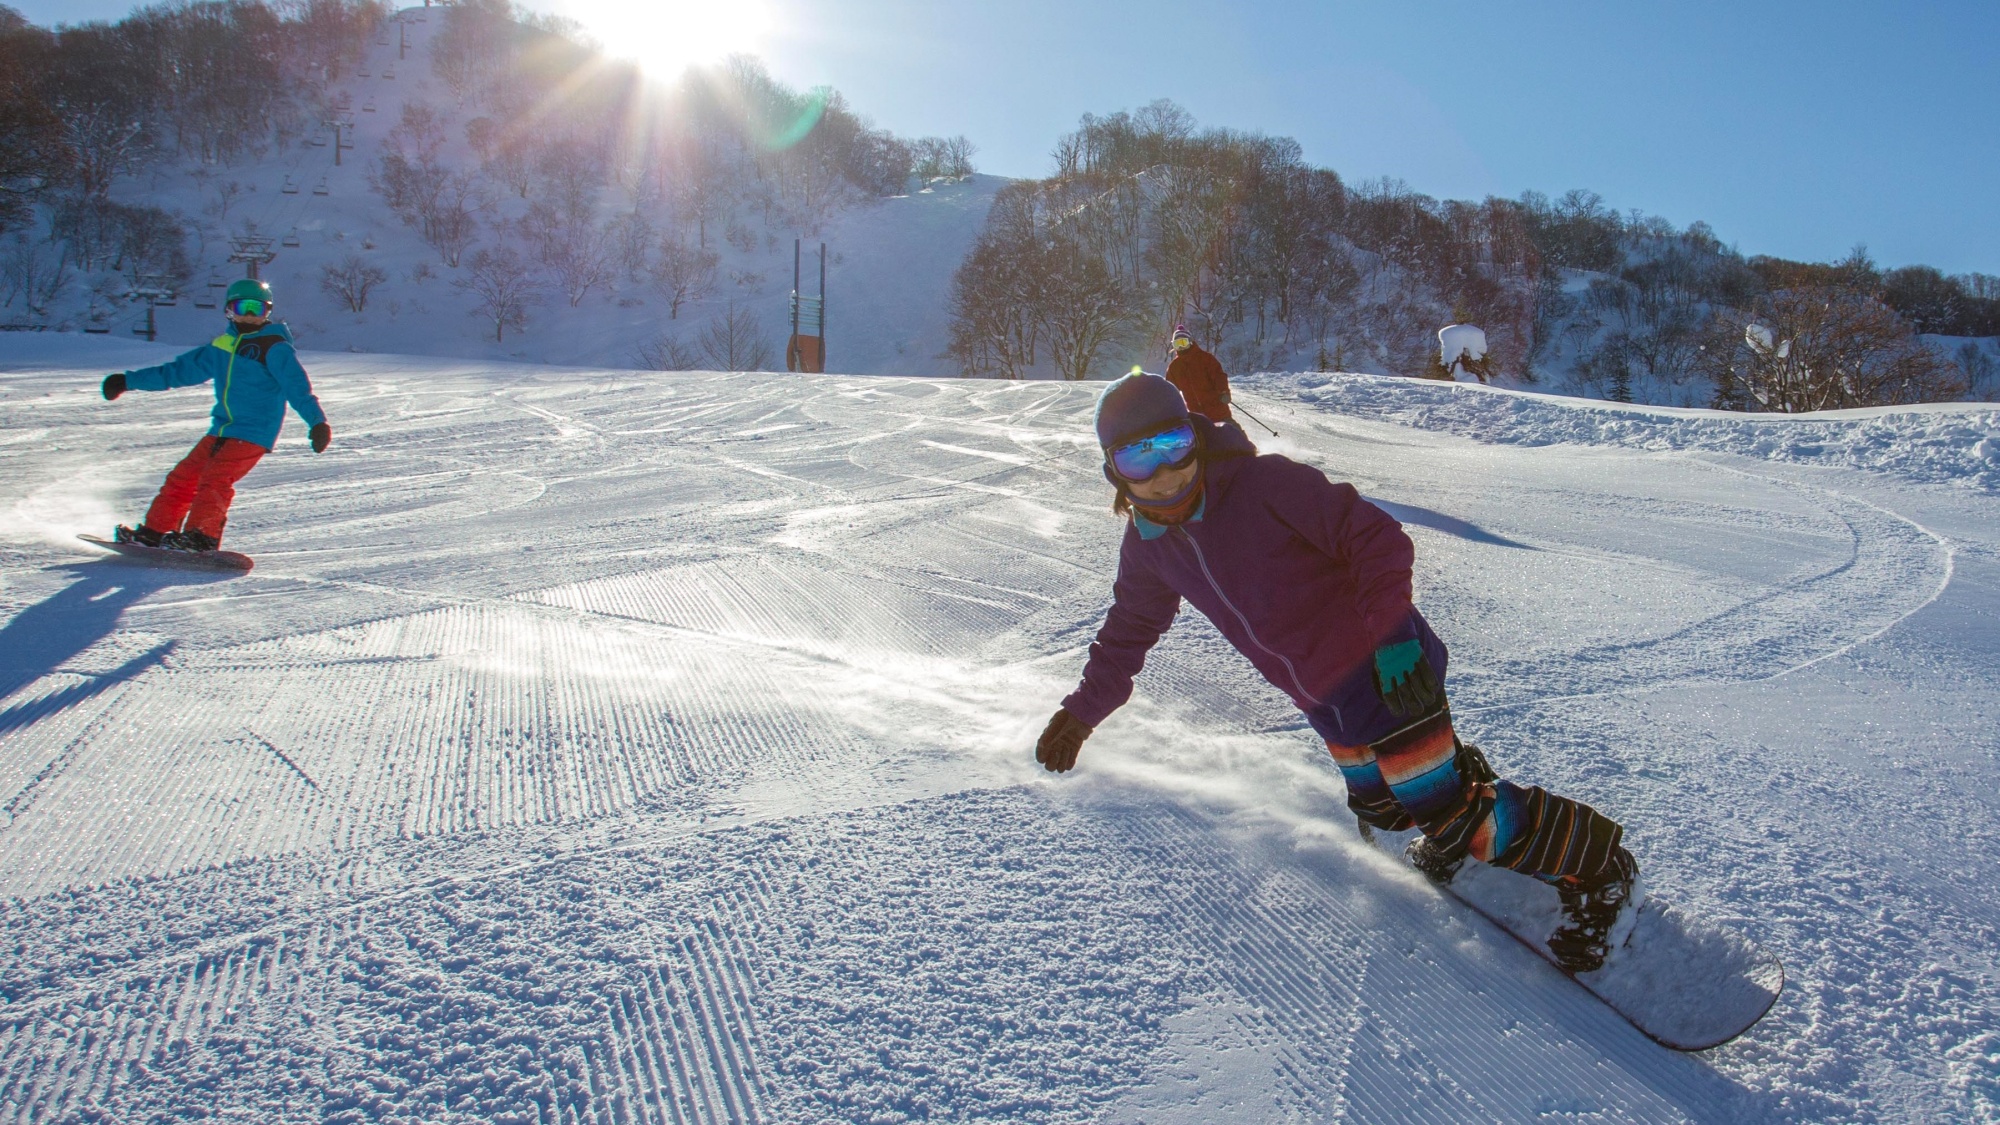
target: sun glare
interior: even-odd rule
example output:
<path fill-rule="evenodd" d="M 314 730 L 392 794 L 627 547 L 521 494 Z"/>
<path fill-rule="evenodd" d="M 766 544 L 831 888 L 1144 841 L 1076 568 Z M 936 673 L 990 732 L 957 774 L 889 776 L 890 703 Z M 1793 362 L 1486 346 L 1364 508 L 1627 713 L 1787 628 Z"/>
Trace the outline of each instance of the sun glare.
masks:
<path fill-rule="evenodd" d="M 560 0 L 558 12 L 575 20 L 613 56 L 632 59 L 653 76 L 665 79 L 678 78 L 688 67 L 714 63 L 734 54 L 762 54 L 774 23 L 767 0 Z"/>

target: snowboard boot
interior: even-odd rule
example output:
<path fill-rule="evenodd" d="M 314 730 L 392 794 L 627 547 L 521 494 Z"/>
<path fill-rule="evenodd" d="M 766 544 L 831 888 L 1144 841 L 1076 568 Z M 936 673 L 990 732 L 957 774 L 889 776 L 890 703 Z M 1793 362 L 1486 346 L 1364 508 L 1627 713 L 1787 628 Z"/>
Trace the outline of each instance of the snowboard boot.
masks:
<path fill-rule="evenodd" d="M 1444 886 L 1450 884 L 1467 857 L 1463 849 L 1454 854 L 1427 835 L 1419 835 L 1406 846 L 1405 859 L 1435 885 Z"/>
<path fill-rule="evenodd" d="M 161 547 L 166 533 L 156 531 L 142 523 L 137 528 L 121 524 L 116 526 L 113 539 L 118 543 L 130 543 L 155 548 Z"/>
<path fill-rule="evenodd" d="M 1549 949 L 1560 967 L 1573 975 L 1600 969 L 1611 950 L 1623 944 L 1629 935 L 1644 894 L 1635 860 L 1625 848 L 1616 847 L 1606 868 L 1591 884 L 1564 882 L 1556 884 L 1562 901 L 1563 920 L 1549 939 Z"/>
<path fill-rule="evenodd" d="M 198 553 L 212 552 L 218 548 L 219 541 L 198 530 L 187 530 L 168 533 L 162 537 L 160 545 L 169 549 Z"/>

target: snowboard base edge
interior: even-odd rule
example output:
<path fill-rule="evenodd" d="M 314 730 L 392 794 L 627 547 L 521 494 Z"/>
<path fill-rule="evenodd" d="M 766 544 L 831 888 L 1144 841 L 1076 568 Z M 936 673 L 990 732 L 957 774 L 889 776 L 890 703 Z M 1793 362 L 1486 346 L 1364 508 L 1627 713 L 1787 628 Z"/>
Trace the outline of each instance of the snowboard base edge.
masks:
<path fill-rule="evenodd" d="M 1642 902 L 1630 937 L 1597 971 L 1571 974 L 1556 963 L 1545 942 L 1555 920 L 1556 897 L 1553 888 L 1516 873 L 1468 860 L 1453 883 L 1436 888 L 1499 928 L 1590 993 L 1657 1044 L 1681 1052 L 1708 1050 L 1736 1039 L 1758 1023 L 1775 1004 L 1785 985 L 1784 967 L 1778 959 L 1736 930 L 1701 919 L 1650 892 Z M 1363 827 L 1364 838 L 1389 852 L 1392 842 Z"/>
<path fill-rule="evenodd" d="M 254 566 L 254 561 L 248 556 L 232 551 L 192 552 L 150 547 L 135 543 L 121 543 L 92 534 L 78 534 L 80 540 L 111 550 L 129 558 L 181 568 L 214 571 L 249 572 Z"/>

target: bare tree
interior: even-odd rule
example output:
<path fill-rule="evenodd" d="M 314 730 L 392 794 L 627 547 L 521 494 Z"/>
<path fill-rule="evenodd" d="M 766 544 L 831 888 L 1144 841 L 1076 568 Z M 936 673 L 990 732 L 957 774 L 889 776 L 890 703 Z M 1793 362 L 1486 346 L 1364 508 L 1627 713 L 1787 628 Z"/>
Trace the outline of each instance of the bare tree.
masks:
<path fill-rule="evenodd" d="M 973 174 L 974 168 L 972 159 L 978 148 L 966 137 L 960 135 L 952 137 L 924 137 L 911 143 L 914 174 L 921 180 L 927 181 L 944 178 L 962 179 Z"/>
<path fill-rule="evenodd" d="M 1954 356 L 1955 361 L 1962 371 L 1969 390 L 1975 394 L 1981 393 L 1986 384 L 1993 381 L 1996 371 L 2000 366 L 1985 349 L 1980 340 L 1968 340 L 1957 349 Z"/>
<path fill-rule="evenodd" d="M 533 166 L 519 146 L 504 137 L 491 157 L 483 163 L 487 173 L 511 189 L 521 198 L 526 198 L 533 183 Z"/>
<path fill-rule="evenodd" d="M 965 136 L 957 135 L 943 140 L 940 155 L 940 175 L 963 180 L 974 174 L 973 158 L 978 148 Z"/>
<path fill-rule="evenodd" d="M 1047 301 L 1040 310 L 1051 354 L 1061 375 L 1070 381 L 1087 379 L 1099 351 L 1129 323 L 1129 313 L 1119 281 L 1099 257 L 1077 242 L 1060 238 L 1045 255 L 1044 284 Z"/>
<path fill-rule="evenodd" d="M 653 224 L 643 213 L 635 210 L 618 214 L 606 224 L 618 264 L 626 271 L 628 279 L 636 281 L 646 266 L 655 231 Z"/>
<path fill-rule="evenodd" d="M 713 286 L 719 261 L 719 254 L 714 250 L 689 248 L 671 235 L 661 239 L 658 257 L 649 272 L 655 287 L 669 302 L 670 319 L 676 319 L 681 305 L 688 301 L 697 300 L 709 293 Z"/>
<path fill-rule="evenodd" d="M 25 233 L 17 232 L 0 272 L 4 272 L 7 295 L 6 303 L 11 304 L 16 294 L 22 296 L 28 309 L 37 314 L 45 313 L 68 280 L 68 272 L 64 255 L 45 251 L 40 241 L 29 239 Z"/>
<path fill-rule="evenodd" d="M 801 141 L 777 154 L 771 162 L 773 166 L 770 180 L 775 188 L 775 200 L 807 235 L 818 235 L 827 219 L 858 196 L 860 190 L 840 161 L 844 154 L 842 140 L 830 130 L 831 119 L 822 118 L 821 123 Z"/>
<path fill-rule="evenodd" d="M 510 247 L 494 251 L 481 248 L 470 258 L 466 277 L 454 280 L 453 285 L 479 298 L 472 314 L 495 324 L 496 342 L 503 341 L 505 328 L 525 329 L 527 321 L 527 310 L 538 296 L 540 289 L 527 264 Z"/>
<path fill-rule="evenodd" d="M 155 207 L 143 206 L 118 207 L 114 204 L 119 230 L 116 244 L 117 266 L 136 280 L 141 274 L 162 278 L 175 285 L 183 283 L 192 275 L 193 265 L 186 250 L 186 229 L 178 217 Z"/>
<path fill-rule="evenodd" d="M 72 154 L 62 141 L 62 121 L 40 96 L 38 74 L 24 53 L 0 45 L 0 232 L 32 219 L 31 203 L 71 169 Z M 5 29 L 8 21 L 0 16 L 0 29 Z"/>
<path fill-rule="evenodd" d="M 206 209 L 216 216 L 219 221 L 226 221 L 228 210 L 244 191 L 244 185 L 238 180 L 228 180 L 216 186 L 214 202 Z"/>
<path fill-rule="evenodd" d="M 646 369 L 664 371 L 682 371 L 699 369 L 701 362 L 700 354 L 670 334 L 662 334 L 640 345 L 635 356 L 639 365 Z"/>
<path fill-rule="evenodd" d="M 597 199 L 606 175 L 602 153 L 598 148 L 575 139 L 563 138 L 544 144 L 536 162 L 536 171 L 543 185 L 542 197 L 550 201 L 567 226 L 581 227 L 594 223 L 597 212 Z"/>
<path fill-rule="evenodd" d="M 541 261 L 555 273 L 560 287 L 572 307 L 577 307 L 592 289 L 610 282 L 615 271 L 610 237 L 600 229 L 586 226 L 557 241 L 542 243 L 538 255 Z"/>
<path fill-rule="evenodd" d="M 732 303 L 725 315 L 714 317 L 701 334 L 699 342 L 702 351 L 719 371 L 759 371 L 768 369 L 772 353 L 758 317 L 749 309 L 740 309 Z"/>
<path fill-rule="evenodd" d="M 501 127 L 489 116 L 480 116 L 469 120 L 464 127 L 464 133 L 468 143 L 483 163 L 491 161 L 502 139 Z"/>
<path fill-rule="evenodd" d="M 1013 183 L 996 193 L 985 227 L 953 277 L 948 299 L 952 314 L 949 343 L 943 355 L 956 360 L 965 375 L 1021 378 L 1037 361 L 1037 346 L 1042 342 L 1039 312 L 1043 297 L 1037 250 L 1042 239 L 1037 230 L 1037 194 L 1032 183 Z"/>
<path fill-rule="evenodd" d="M 486 201 L 473 176 L 465 173 L 452 173 L 444 179 L 422 219 L 420 230 L 426 242 L 436 250 L 447 267 L 457 268 L 463 254 L 476 237 L 478 226 L 475 215 L 486 207 Z"/>
<path fill-rule="evenodd" d="M 508 4 L 484 1 L 457 4 L 445 9 L 444 25 L 432 40 L 430 49 L 434 71 L 461 103 L 478 94 L 490 76 L 504 71 L 513 41 L 513 10 Z"/>
<path fill-rule="evenodd" d="M 446 140 L 441 118 L 435 109 L 428 104 L 412 101 L 402 107 L 398 122 L 385 137 L 384 148 L 414 162 L 432 161 L 438 157 Z"/>
<path fill-rule="evenodd" d="M 1911 331 L 1911 327 L 1880 301 L 1854 289 L 1813 286 L 1779 291 L 1763 299 L 1752 313 L 1731 310 L 1716 317 L 1701 349 L 1702 366 L 1715 385 L 1717 406 L 1792 413 L 1818 410 L 1950 400 L 1966 393 L 1964 374 Z"/>
<path fill-rule="evenodd" d="M 341 262 L 322 266 L 320 283 L 322 290 L 332 297 L 344 303 L 352 312 L 362 313 L 372 290 L 387 280 L 387 272 L 367 262 L 357 254 L 348 254 Z"/>
<path fill-rule="evenodd" d="M 662 174 L 670 186 L 668 192 L 679 218 L 696 226 L 698 248 L 707 249 L 706 232 L 709 221 L 725 212 L 731 200 L 729 165 L 719 137 L 698 134 L 678 137 L 666 148 L 664 155 L 667 165 Z"/>

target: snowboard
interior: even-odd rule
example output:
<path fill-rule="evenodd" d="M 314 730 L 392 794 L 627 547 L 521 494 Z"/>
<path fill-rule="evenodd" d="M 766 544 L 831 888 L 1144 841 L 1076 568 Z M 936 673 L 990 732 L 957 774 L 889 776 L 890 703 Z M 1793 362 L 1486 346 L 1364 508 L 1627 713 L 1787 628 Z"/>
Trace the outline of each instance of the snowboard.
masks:
<path fill-rule="evenodd" d="M 229 551 L 193 552 L 151 547 L 136 543 L 122 543 L 90 534 L 80 534 L 79 539 L 136 559 L 158 564 L 192 569 L 248 572 L 255 563 L 249 556 Z"/>
<path fill-rule="evenodd" d="M 1770 1010 L 1782 990 L 1785 976 L 1780 960 L 1734 929 L 1687 911 L 1647 891 L 1627 940 L 1610 951 L 1601 969 L 1567 975 L 1658 1044 L 1680 1051 L 1698 1051 L 1721 1045 L 1743 1034 Z M 1438 888 L 1493 923 L 1554 965 L 1546 942 L 1560 921 L 1560 901 L 1555 888 L 1530 877 L 1467 859 L 1450 884 Z M 1414 833 L 1379 833 L 1362 825 L 1362 836 L 1401 859 L 1403 845 Z"/>

